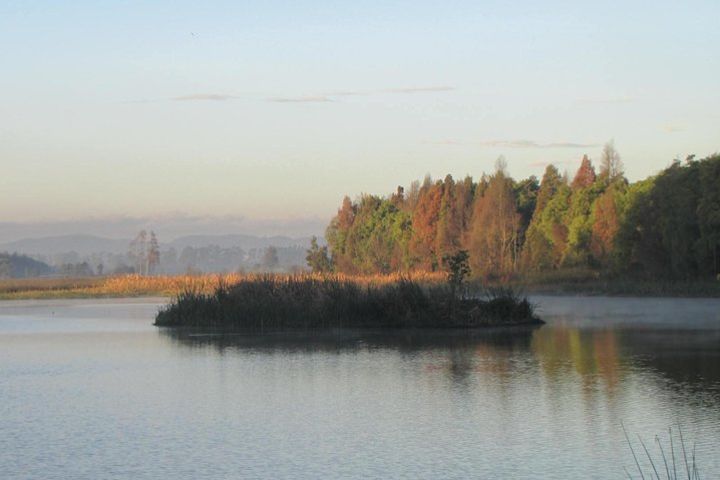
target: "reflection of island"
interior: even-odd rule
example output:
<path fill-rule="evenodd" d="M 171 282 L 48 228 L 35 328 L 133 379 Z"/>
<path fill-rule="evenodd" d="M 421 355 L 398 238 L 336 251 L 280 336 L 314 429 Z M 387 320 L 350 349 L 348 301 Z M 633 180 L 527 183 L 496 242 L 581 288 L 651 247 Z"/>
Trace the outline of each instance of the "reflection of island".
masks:
<path fill-rule="evenodd" d="M 159 334 L 171 342 L 188 349 L 212 349 L 224 354 L 233 352 L 350 353 L 389 350 L 404 354 L 428 353 L 431 360 L 422 367 L 429 374 L 442 373 L 455 382 L 462 382 L 474 376 L 491 377 L 502 384 L 520 374 L 537 377 L 559 388 L 564 384 L 572 384 L 579 377 L 584 393 L 593 397 L 594 392 L 613 397 L 622 390 L 621 384 L 633 375 L 642 375 L 673 389 L 691 388 L 697 391 L 720 393 L 720 331 L 650 331 L 612 328 L 598 329 L 556 326 L 464 330 L 360 330 L 303 331 L 259 334 L 255 332 L 227 334 L 212 334 L 182 329 L 160 329 Z"/>
<path fill-rule="evenodd" d="M 317 331 L 288 331 L 259 334 L 255 331 L 245 333 L 235 332 L 229 334 L 204 332 L 185 329 L 160 329 L 158 334 L 177 344 L 191 348 L 213 348 L 220 351 L 235 350 L 314 352 L 312 351 L 337 352 L 382 349 L 391 349 L 403 352 L 416 352 L 428 350 L 445 350 L 449 351 L 462 350 L 473 352 L 479 346 L 490 349 L 494 352 L 518 349 L 525 350 L 529 348 L 532 333 L 539 326 L 518 326 L 497 328 L 464 330 L 460 329 L 388 329 L 377 330 L 363 329 L 340 329 Z"/>

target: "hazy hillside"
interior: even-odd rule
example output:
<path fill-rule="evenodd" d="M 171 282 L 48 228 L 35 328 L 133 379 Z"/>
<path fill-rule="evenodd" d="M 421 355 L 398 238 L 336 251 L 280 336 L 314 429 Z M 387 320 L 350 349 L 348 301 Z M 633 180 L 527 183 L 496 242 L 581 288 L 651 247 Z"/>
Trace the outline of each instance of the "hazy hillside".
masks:
<path fill-rule="evenodd" d="M 230 248 L 237 247 L 245 249 L 261 248 L 265 248 L 269 246 L 274 246 L 278 248 L 284 248 L 296 246 L 308 246 L 310 242 L 310 237 L 295 238 L 284 236 L 278 236 L 264 237 L 249 235 L 229 234 L 231 235 L 196 235 L 180 237 L 166 244 L 180 250 L 186 247 L 191 247 L 198 248 L 212 246 L 216 246 L 222 248 Z"/>
<path fill-rule="evenodd" d="M 220 235 L 196 235 L 182 236 L 166 242 L 159 236 L 160 258 L 156 273 L 176 274 L 191 271 L 209 272 L 256 271 L 274 270 L 283 271 L 305 266 L 305 252 L 310 243 L 310 237 L 294 238 L 286 236 L 272 236 L 268 237 L 237 234 Z M 26 255 L 55 269 L 59 272 L 74 272 L 81 266 L 84 272 L 89 268 L 91 272 L 98 274 L 127 273 L 133 271 L 135 263 L 128 253 L 131 242 L 131 238 L 106 238 L 94 235 L 77 234 L 23 239 L 0 245 L 0 251 Z M 274 258 L 266 258 L 266 252 L 271 247 L 275 248 Z"/>
<path fill-rule="evenodd" d="M 23 255 L 0 253 L 0 278 L 19 278 L 32 277 L 51 274 L 53 270 L 50 266 L 44 263 Z"/>
<path fill-rule="evenodd" d="M 32 238 L 27 238 L 3 244 L 0 244 L 0 251 L 14 252 L 29 255 L 53 255 L 71 252 L 75 252 L 81 255 L 88 255 L 99 252 L 116 253 L 125 253 L 131 240 L 127 239 L 113 239 L 90 235 L 64 235 L 58 236 Z"/>

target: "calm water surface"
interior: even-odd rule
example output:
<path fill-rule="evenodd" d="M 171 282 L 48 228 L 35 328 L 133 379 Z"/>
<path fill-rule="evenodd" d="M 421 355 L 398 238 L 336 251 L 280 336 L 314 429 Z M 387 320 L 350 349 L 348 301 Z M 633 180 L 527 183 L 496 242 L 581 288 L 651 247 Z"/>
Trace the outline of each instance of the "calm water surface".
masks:
<path fill-rule="evenodd" d="M 161 300 L 140 300 L 0 302 L 0 478 L 54 479 L 285 478 L 625 478 L 624 468 L 634 466 L 620 426 L 652 443 L 656 434 L 667 438 L 667 427 L 680 423 L 689 446 L 694 445 L 703 478 L 719 478 L 720 464 L 720 300 L 703 300 L 536 297 L 547 325 L 536 329 L 459 334 L 345 334 L 309 339 L 291 335 L 256 337 L 177 336 L 150 325 Z"/>

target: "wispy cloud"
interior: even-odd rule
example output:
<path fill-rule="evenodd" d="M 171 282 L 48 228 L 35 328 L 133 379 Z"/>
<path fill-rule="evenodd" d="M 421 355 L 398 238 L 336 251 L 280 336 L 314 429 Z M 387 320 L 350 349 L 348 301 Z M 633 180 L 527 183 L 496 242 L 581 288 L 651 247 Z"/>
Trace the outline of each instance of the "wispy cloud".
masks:
<path fill-rule="evenodd" d="M 309 96 L 287 97 L 270 97 L 265 100 L 270 102 L 283 103 L 317 103 L 330 102 L 334 101 L 329 97 L 324 95 L 318 95 L 314 96 Z"/>
<path fill-rule="evenodd" d="M 536 149 L 549 148 L 593 148 L 599 146 L 596 144 L 592 144 L 572 142 L 539 143 L 531 140 L 523 139 L 517 140 L 488 140 L 479 142 L 480 145 L 487 147 L 514 148 L 532 148 Z"/>
<path fill-rule="evenodd" d="M 193 94 L 175 97 L 170 100 L 177 101 L 222 101 L 233 100 L 239 98 L 238 96 L 225 94 L 202 93 L 200 94 Z"/>
<path fill-rule="evenodd" d="M 380 94 L 407 94 L 422 93 L 443 92 L 455 90 L 455 87 L 449 86 L 422 86 L 418 87 L 411 87 L 391 88 L 376 90 L 342 90 L 318 94 L 295 96 L 274 96 L 265 98 L 265 101 L 279 103 L 317 103 L 332 102 L 341 97 L 377 95 Z M 241 96 L 222 93 L 195 93 L 163 99 L 146 100 L 136 100 L 126 101 L 122 103 L 150 103 L 166 101 L 189 102 L 201 102 L 205 101 L 214 102 L 230 101 L 242 98 Z"/>

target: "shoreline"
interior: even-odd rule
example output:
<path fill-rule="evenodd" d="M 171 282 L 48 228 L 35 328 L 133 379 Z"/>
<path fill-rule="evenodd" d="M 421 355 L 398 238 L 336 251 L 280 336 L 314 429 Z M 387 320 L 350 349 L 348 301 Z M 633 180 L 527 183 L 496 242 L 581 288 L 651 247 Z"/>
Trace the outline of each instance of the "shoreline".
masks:
<path fill-rule="evenodd" d="M 119 277 L 47 278 L 12 279 L 0 280 L 0 301 L 29 300 L 142 298 L 154 297 L 171 299 L 187 289 L 211 293 L 220 282 L 234 283 L 250 277 L 234 275 L 209 274 L 200 276 L 139 277 L 135 276 Z M 682 298 L 720 298 L 720 281 L 686 281 L 676 282 L 654 281 L 648 282 L 624 279 L 560 279 L 554 282 L 511 280 L 507 285 L 529 295 L 564 296 L 583 296 L 632 297 L 648 298 L 659 297 Z M 468 282 L 469 292 L 482 292 L 484 286 L 494 287 L 502 285 L 496 283 L 484 284 L 472 280 Z M 359 277 L 364 283 L 382 283 L 397 276 Z M 431 285 L 441 282 L 434 276 L 429 276 L 420 283 Z"/>

